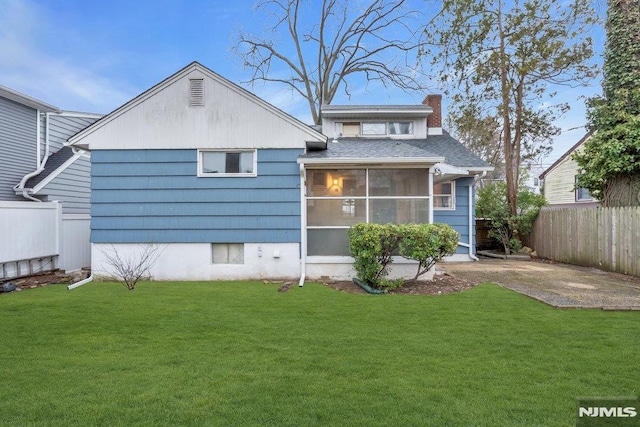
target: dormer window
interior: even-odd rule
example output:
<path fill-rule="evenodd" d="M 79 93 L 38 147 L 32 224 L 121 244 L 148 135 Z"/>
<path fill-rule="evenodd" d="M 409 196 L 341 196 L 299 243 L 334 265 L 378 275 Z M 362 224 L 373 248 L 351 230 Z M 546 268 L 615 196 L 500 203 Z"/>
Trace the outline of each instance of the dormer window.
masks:
<path fill-rule="evenodd" d="M 361 124 L 362 130 L 361 134 L 364 136 L 383 135 L 387 135 L 386 122 L 366 122 Z"/>
<path fill-rule="evenodd" d="M 388 133 L 391 135 L 413 135 L 413 122 L 388 122 Z"/>
<path fill-rule="evenodd" d="M 401 122 L 363 122 L 361 126 L 362 128 L 361 134 L 364 136 L 373 136 L 396 135 L 413 135 L 413 122 L 409 121 L 405 122 Z"/>

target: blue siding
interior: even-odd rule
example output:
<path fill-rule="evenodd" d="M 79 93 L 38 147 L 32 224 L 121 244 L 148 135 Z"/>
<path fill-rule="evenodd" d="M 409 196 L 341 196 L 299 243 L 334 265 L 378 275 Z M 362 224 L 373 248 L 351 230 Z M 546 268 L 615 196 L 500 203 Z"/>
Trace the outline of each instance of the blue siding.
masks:
<path fill-rule="evenodd" d="M 460 241 L 463 243 L 469 243 L 469 231 L 468 222 L 469 202 L 468 197 L 469 185 L 473 184 L 473 178 L 461 178 L 456 181 L 455 193 L 456 197 L 455 210 L 434 210 L 434 222 L 441 223 L 445 223 L 451 225 L 460 235 Z M 473 212 L 472 225 L 472 239 L 473 251 L 475 254 L 475 212 Z M 468 249 L 465 247 L 458 246 L 456 253 L 468 253 Z"/>
<path fill-rule="evenodd" d="M 100 150 L 92 152 L 92 209 L 91 241 L 95 243 L 208 243 L 212 242 L 283 243 L 300 243 L 300 175 L 296 161 L 303 149 L 277 149 L 273 150 L 258 150 L 257 177 L 241 177 L 197 178 L 197 150 Z"/>

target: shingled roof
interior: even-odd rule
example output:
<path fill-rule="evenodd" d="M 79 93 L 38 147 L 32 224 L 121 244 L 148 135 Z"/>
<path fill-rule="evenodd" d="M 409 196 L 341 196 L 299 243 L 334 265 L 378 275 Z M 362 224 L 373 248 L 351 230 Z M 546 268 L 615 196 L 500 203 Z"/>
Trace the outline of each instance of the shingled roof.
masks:
<path fill-rule="evenodd" d="M 33 188 L 53 173 L 69 159 L 74 156 L 73 151 L 71 147 L 63 147 L 57 152 L 49 157 L 45 166 L 44 170 L 39 174 L 29 179 L 25 184 L 25 188 Z"/>
<path fill-rule="evenodd" d="M 490 167 L 488 163 L 481 159 L 444 131 L 443 135 L 430 135 L 427 139 L 355 138 L 341 138 L 335 142 L 329 142 L 326 150 L 309 152 L 301 156 L 301 162 L 305 163 L 305 159 L 326 160 L 329 164 L 332 160 L 365 159 L 378 162 L 387 160 L 391 162 L 395 159 L 401 158 L 406 159 L 414 158 L 417 160 L 432 159 L 462 168 L 485 169 Z"/>

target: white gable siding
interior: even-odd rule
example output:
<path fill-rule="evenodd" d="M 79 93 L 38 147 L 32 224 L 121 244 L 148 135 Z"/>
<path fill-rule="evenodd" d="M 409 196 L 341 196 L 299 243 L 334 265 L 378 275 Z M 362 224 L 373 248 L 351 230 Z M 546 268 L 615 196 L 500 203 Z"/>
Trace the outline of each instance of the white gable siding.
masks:
<path fill-rule="evenodd" d="M 90 150 L 111 149 L 182 149 L 205 148 L 305 148 L 305 141 L 322 141 L 321 135 L 251 94 L 197 65 L 192 65 L 138 97 L 81 134 L 78 139 L 72 138 L 71 143 L 77 142 L 82 146 L 88 146 Z M 204 79 L 204 106 L 190 106 L 190 79 Z"/>

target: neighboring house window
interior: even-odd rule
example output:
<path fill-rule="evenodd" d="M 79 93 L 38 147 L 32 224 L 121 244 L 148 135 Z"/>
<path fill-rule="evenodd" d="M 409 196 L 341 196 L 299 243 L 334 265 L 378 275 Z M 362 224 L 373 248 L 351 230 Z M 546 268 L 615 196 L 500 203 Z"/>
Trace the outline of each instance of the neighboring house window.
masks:
<path fill-rule="evenodd" d="M 592 201 L 593 199 L 589 192 L 586 188 L 578 187 L 576 187 L 575 193 L 576 201 Z M 577 184 L 578 176 L 575 177 L 576 182 Z"/>
<path fill-rule="evenodd" d="M 428 169 L 326 169 L 324 170 L 307 170 L 307 236 L 308 244 L 307 251 L 309 256 L 349 256 L 348 228 L 352 225 L 361 222 L 388 223 L 427 223 L 429 218 Z"/>
<path fill-rule="evenodd" d="M 191 106 L 204 106 L 204 79 L 190 79 L 190 83 L 189 104 Z"/>
<path fill-rule="evenodd" d="M 434 210 L 438 209 L 439 210 L 455 209 L 455 186 L 454 182 L 446 182 L 434 184 L 433 189 L 433 204 Z"/>
<path fill-rule="evenodd" d="M 199 171 L 198 176 L 206 177 L 221 176 L 256 176 L 256 150 L 238 150 L 218 151 L 200 150 L 198 155 L 199 157 Z"/>
<path fill-rule="evenodd" d="M 240 243 L 211 243 L 212 259 L 212 264 L 244 264 L 244 244 Z"/>

